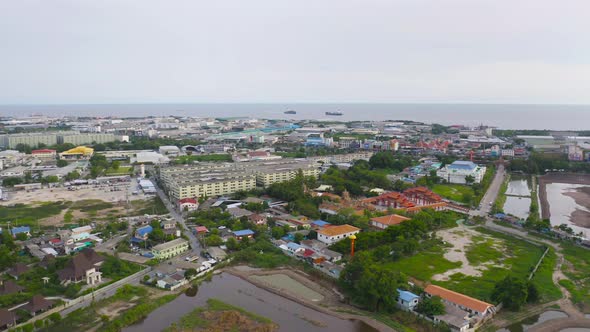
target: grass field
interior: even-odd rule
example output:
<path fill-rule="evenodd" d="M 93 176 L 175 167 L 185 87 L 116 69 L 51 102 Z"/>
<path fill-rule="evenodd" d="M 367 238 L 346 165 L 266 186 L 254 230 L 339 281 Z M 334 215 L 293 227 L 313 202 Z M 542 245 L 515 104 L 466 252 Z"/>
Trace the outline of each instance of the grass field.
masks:
<path fill-rule="evenodd" d="M 560 290 L 553 282 L 552 276 L 555 266 L 557 262 L 557 257 L 554 250 L 551 247 L 531 281 L 535 284 L 539 291 L 541 299 L 541 302 L 548 302 L 560 299 L 563 296 Z"/>
<path fill-rule="evenodd" d="M 571 292 L 573 302 L 581 308 L 585 312 L 590 313 L 590 250 L 566 243 L 562 243 L 562 252 L 564 255 L 566 262 L 562 265 L 562 270 L 564 273 L 570 280 L 563 280 L 559 283 Z"/>
<path fill-rule="evenodd" d="M 134 209 L 131 213 L 134 215 L 145 215 L 143 214 L 158 215 L 167 214 L 168 210 L 160 198 L 157 196 L 152 199 L 146 200 L 136 200 L 130 202 Z"/>
<path fill-rule="evenodd" d="M 116 169 L 110 168 L 104 171 L 106 175 L 123 174 L 129 174 L 133 169 L 133 167 L 131 166 L 121 166 Z"/>
<path fill-rule="evenodd" d="M 468 197 L 474 198 L 475 193 L 474 193 L 473 189 L 469 186 L 457 184 L 436 184 L 432 187 L 432 191 L 443 197 L 454 201 L 461 202 L 465 202 L 465 198 Z"/>
<path fill-rule="evenodd" d="M 504 240 L 504 247 L 503 251 L 488 248 L 484 245 L 471 250 L 466 254 L 477 262 L 481 262 L 485 258 L 489 258 L 502 264 L 497 264 L 489 265 L 480 277 L 466 276 L 459 273 L 452 275 L 450 281 L 436 281 L 435 283 L 453 290 L 487 301 L 491 301 L 490 297 L 496 283 L 508 275 L 510 275 L 520 278 L 527 278 L 532 269 L 538 261 L 545 249 L 516 238 L 487 230 L 483 228 L 476 228 L 481 233 L 487 234 L 496 238 Z M 538 287 L 549 293 L 540 295 L 544 298 L 554 296 L 555 290 L 551 289 L 546 283 L 546 276 L 540 279 L 544 283 Z"/>
<path fill-rule="evenodd" d="M 424 281 L 430 280 L 434 275 L 442 273 L 448 270 L 462 266 L 462 262 L 452 262 L 447 260 L 443 257 L 444 249 L 440 246 L 433 246 L 427 251 L 420 252 L 412 256 L 402 258 L 392 263 L 388 263 L 391 267 L 417 279 Z"/>
<path fill-rule="evenodd" d="M 60 214 L 64 210 L 68 208 L 69 202 L 46 202 L 34 206 L 19 204 L 12 206 L 0 206 L 0 224 L 5 224 L 10 221 L 14 226 L 17 222 L 20 226 L 24 224 L 31 225 L 37 225 L 38 220 Z"/>
<path fill-rule="evenodd" d="M 474 242 L 468 247 L 466 253 L 466 257 L 471 265 L 477 265 L 483 263 L 493 262 L 495 264 L 502 264 L 502 258 L 504 257 L 504 253 L 497 247 L 497 243 L 494 239 L 488 238 L 481 236 L 474 236 L 470 239 Z"/>

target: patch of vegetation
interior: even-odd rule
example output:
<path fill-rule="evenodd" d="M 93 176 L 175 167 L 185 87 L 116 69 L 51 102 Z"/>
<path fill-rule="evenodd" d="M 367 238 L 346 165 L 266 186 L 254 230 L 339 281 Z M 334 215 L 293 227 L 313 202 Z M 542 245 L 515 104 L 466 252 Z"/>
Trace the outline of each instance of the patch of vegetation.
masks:
<path fill-rule="evenodd" d="M 180 156 L 173 161 L 176 164 L 190 164 L 196 161 L 199 162 L 233 162 L 232 158 L 230 154 L 204 154 L 202 155 L 190 155 Z"/>
<path fill-rule="evenodd" d="M 501 264 L 501 259 L 505 256 L 501 249 L 496 247 L 498 242 L 493 239 L 480 236 L 475 236 L 471 238 L 473 243 L 467 248 L 466 255 L 467 260 L 468 259 L 469 263 L 475 266 L 482 264 L 480 263 L 492 262 L 496 264 Z"/>
<path fill-rule="evenodd" d="M 454 201 L 463 203 L 468 204 L 472 204 L 475 194 L 473 189 L 471 186 L 456 184 L 436 184 L 432 186 L 432 191 L 439 195 L 443 197 Z"/>
<path fill-rule="evenodd" d="M 572 301 L 586 312 L 590 312 L 590 278 L 588 277 L 590 274 L 590 250 L 567 243 L 562 243 L 561 245 L 566 263 L 562 266 L 562 270 L 564 273 L 570 280 L 563 280 L 559 282 L 572 294 Z"/>
<path fill-rule="evenodd" d="M 142 215 L 146 214 L 155 215 L 160 215 L 167 214 L 168 210 L 162 201 L 159 196 L 155 196 L 154 198 L 146 200 L 135 200 L 130 202 L 135 211 L 130 212 L 134 215 Z"/>
<path fill-rule="evenodd" d="M 83 200 L 74 202 L 69 206 L 73 210 L 78 210 L 82 212 L 87 212 L 104 210 L 113 208 L 115 206 L 111 203 L 96 199 L 92 200 Z"/>
<path fill-rule="evenodd" d="M 539 301 L 544 303 L 560 299 L 562 296 L 560 289 L 553 283 L 553 272 L 558 259 L 553 248 L 549 248 L 549 250 L 541 264 L 539 266 L 531 281 L 537 288 L 539 292 Z"/>
<path fill-rule="evenodd" d="M 16 204 L 12 206 L 0 206 L 0 224 L 5 224 L 9 221 L 12 222 L 12 226 L 16 226 L 17 221 L 19 225 L 37 225 L 39 220 L 60 214 L 64 210 L 68 208 L 69 202 L 60 201 L 56 202 L 46 202 L 34 205 Z"/>
<path fill-rule="evenodd" d="M 398 271 L 403 271 L 403 273 L 424 281 L 430 280 L 433 276 L 455 268 L 461 267 L 462 263 L 460 262 L 452 262 L 447 260 L 443 257 L 444 253 L 442 246 L 434 246 L 425 251 L 422 251 L 412 256 L 406 257 L 387 265 Z"/>
<path fill-rule="evenodd" d="M 493 204 L 491 211 L 492 214 L 500 213 L 504 213 L 503 207 L 504 207 L 507 198 L 506 193 L 510 180 L 510 176 L 507 176 L 505 180 L 502 184 L 498 192 L 498 195 L 496 199 Z"/>
<path fill-rule="evenodd" d="M 116 168 L 113 167 L 113 165 L 110 165 L 112 166 L 105 170 L 105 174 L 107 175 L 122 174 L 128 174 L 132 172 L 133 170 L 133 166 L 120 166 Z"/>

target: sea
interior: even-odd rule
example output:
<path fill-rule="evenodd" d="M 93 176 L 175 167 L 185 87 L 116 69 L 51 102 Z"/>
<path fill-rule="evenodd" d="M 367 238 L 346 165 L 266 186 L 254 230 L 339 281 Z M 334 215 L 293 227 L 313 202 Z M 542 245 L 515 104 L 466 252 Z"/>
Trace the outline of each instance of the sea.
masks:
<path fill-rule="evenodd" d="M 410 120 L 428 123 L 437 123 L 445 125 L 459 125 L 476 126 L 481 124 L 505 129 L 586 130 L 590 130 L 590 105 L 570 105 L 548 104 L 543 105 L 523 104 L 416 104 L 322 103 L 303 103 L 233 104 L 225 103 L 207 104 L 203 103 L 183 104 L 77 104 L 55 105 L 0 105 L 0 116 L 20 117 L 35 114 L 41 114 L 50 116 L 136 117 L 173 115 L 180 116 L 226 118 L 230 117 L 330 121 L 397 120 Z M 328 116 L 324 112 L 337 112 L 342 112 L 343 116 Z M 289 110 L 294 110 L 297 114 L 284 114 Z"/>

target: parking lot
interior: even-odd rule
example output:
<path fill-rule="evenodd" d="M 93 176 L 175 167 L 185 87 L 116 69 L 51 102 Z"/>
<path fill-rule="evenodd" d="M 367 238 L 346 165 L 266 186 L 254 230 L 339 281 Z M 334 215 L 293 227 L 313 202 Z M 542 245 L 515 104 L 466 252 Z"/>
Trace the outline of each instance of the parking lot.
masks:
<path fill-rule="evenodd" d="M 133 178 L 128 182 L 120 182 L 100 184 L 87 184 L 68 187 L 62 186 L 50 188 L 5 192 L 5 196 L 6 200 L 0 201 L 0 205 L 29 204 L 33 202 L 64 201 L 95 200 L 100 200 L 113 203 L 120 202 L 124 202 L 128 199 L 133 200 L 145 199 L 152 196 L 144 195 L 138 188 L 138 184 L 137 179 Z"/>

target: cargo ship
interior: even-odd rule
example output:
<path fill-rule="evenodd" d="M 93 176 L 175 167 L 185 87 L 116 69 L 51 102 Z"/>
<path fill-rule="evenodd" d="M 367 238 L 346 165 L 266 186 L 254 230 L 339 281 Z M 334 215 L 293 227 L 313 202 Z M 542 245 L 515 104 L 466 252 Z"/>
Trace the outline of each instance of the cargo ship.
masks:
<path fill-rule="evenodd" d="M 284 114 L 297 114 L 297 112 L 293 110 L 288 110 L 290 111 L 285 111 Z"/>
<path fill-rule="evenodd" d="M 335 112 L 325 112 L 326 115 L 335 116 L 341 116 L 344 114 L 341 112 L 337 111 Z"/>

